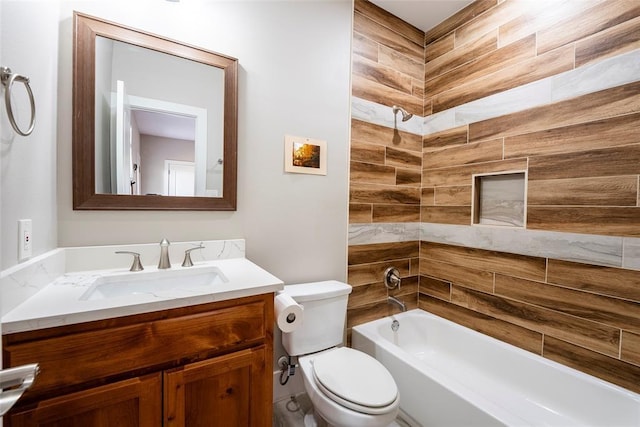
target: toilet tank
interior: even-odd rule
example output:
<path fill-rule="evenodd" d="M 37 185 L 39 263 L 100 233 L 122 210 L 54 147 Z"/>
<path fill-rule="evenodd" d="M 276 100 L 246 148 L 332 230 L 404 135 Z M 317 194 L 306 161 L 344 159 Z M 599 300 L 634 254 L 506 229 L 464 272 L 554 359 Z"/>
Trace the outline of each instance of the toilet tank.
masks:
<path fill-rule="evenodd" d="M 348 296 L 352 289 L 350 285 L 336 281 L 317 282 L 285 286 L 283 292 L 289 295 L 304 308 L 302 325 L 294 331 L 289 333 L 282 333 L 282 344 L 289 355 L 296 356 L 317 352 L 337 345 L 343 342 Z"/>

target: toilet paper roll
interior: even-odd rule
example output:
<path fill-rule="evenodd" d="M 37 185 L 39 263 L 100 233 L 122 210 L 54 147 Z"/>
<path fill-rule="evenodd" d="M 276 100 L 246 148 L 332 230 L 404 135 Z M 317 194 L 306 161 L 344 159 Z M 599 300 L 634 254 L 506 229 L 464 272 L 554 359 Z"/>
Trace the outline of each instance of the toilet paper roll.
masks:
<path fill-rule="evenodd" d="M 284 293 L 276 294 L 275 301 L 275 313 L 277 325 L 280 330 L 285 333 L 294 331 L 302 324 L 303 318 L 303 307 L 297 303 L 295 301 L 292 297 Z"/>

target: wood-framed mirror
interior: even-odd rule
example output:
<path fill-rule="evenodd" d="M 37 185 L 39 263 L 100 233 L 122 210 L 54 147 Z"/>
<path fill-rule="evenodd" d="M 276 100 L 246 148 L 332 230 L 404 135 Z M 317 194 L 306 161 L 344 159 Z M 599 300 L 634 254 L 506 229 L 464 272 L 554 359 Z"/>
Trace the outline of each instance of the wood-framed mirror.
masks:
<path fill-rule="evenodd" d="M 237 59 L 80 13 L 74 12 L 73 81 L 73 210 L 236 210 L 237 186 Z"/>

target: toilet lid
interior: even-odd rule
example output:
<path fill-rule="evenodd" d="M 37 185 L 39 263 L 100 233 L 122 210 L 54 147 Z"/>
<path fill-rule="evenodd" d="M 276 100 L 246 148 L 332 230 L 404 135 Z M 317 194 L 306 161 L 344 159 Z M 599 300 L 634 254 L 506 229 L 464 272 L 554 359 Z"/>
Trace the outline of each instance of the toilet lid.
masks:
<path fill-rule="evenodd" d="M 392 376 L 382 364 L 374 358 L 362 352 L 346 347 L 341 347 L 318 356 L 313 359 L 313 374 L 323 391 L 328 391 L 328 396 L 339 403 L 356 410 L 367 413 L 377 413 L 382 409 L 396 402 L 398 392 L 396 384 Z"/>

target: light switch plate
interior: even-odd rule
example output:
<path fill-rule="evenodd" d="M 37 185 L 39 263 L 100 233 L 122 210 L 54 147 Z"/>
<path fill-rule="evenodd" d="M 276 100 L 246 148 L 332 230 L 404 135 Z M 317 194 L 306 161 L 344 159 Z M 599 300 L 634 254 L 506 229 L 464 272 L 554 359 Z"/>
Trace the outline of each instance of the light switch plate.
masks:
<path fill-rule="evenodd" d="M 32 256 L 32 219 L 22 219 L 18 221 L 18 261 L 22 261 L 27 259 Z"/>

